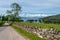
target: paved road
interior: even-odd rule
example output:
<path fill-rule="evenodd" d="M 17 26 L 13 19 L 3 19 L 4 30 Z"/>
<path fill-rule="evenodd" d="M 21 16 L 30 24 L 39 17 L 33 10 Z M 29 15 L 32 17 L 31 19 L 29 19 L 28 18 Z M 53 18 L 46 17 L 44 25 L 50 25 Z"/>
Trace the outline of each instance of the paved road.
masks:
<path fill-rule="evenodd" d="M 4 30 L 5 29 L 7 28 L 5 27 L 1 27 L 0 25 L 0 32 Z"/>
<path fill-rule="evenodd" d="M 0 40 L 26 40 L 24 37 L 19 34 L 12 28 L 8 26 L 9 27 L 0 27 Z"/>

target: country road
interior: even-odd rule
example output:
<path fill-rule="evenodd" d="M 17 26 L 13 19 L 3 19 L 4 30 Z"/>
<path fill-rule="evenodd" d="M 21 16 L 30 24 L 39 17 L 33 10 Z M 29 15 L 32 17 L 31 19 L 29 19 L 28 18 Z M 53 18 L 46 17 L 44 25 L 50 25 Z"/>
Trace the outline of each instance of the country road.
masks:
<path fill-rule="evenodd" d="M 0 27 L 0 40 L 26 40 L 26 38 L 25 38 L 21 35 L 17 33 L 14 29 L 9 26 L 5 27 Z"/>

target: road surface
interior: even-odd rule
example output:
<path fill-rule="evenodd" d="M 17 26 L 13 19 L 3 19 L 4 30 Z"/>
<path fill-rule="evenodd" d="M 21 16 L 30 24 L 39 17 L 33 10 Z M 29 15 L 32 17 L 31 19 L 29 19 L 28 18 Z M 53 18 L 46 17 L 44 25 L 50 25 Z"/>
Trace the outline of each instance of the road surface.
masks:
<path fill-rule="evenodd" d="M 17 33 L 14 29 L 9 26 L 5 27 L 0 27 L 0 40 L 28 40 L 25 38 L 21 35 Z"/>

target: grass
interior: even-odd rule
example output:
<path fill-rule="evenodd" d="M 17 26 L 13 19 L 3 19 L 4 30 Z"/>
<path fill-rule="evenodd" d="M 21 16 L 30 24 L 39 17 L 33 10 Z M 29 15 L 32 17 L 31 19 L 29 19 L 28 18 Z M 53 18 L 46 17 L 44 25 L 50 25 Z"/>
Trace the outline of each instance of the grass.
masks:
<path fill-rule="evenodd" d="M 44 39 L 43 39 L 39 37 L 35 34 L 32 34 L 22 29 L 15 26 L 12 26 L 16 31 L 25 36 L 31 40 L 46 40 Z"/>
<path fill-rule="evenodd" d="M 58 30 L 60 30 L 60 24 L 52 24 L 40 23 L 35 23 L 23 22 L 19 22 L 17 23 L 27 25 L 31 26 L 35 26 L 43 28 L 51 28 L 52 27 Z"/>

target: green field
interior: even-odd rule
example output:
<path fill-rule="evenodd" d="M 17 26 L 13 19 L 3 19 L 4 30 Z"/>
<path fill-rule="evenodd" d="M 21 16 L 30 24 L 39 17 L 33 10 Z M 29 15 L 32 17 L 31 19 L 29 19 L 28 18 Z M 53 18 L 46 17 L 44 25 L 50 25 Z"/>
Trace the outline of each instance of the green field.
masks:
<path fill-rule="evenodd" d="M 58 30 L 60 30 L 60 24 L 52 24 L 40 23 L 35 23 L 23 22 L 19 22 L 17 23 L 27 25 L 31 26 L 35 26 L 43 28 L 51 28 L 52 27 Z"/>

